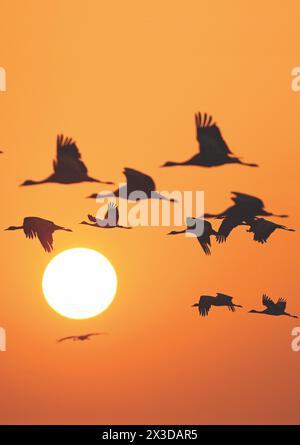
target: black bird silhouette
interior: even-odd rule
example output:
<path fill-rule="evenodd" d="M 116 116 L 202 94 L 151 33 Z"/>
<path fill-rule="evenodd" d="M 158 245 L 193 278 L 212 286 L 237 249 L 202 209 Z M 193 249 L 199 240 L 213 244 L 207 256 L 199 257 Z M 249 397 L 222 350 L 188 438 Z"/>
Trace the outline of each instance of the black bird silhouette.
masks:
<path fill-rule="evenodd" d="M 235 204 L 219 214 L 211 214 L 207 213 L 203 216 L 207 218 L 212 218 L 223 219 L 223 221 L 219 228 L 217 238 L 217 242 L 224 242 L 235 227 L 246 224 L 250 224 L 256 216 L 266 216 L 287 217 L 287 215 L 277 215 L 267 211 L 264 208 L 264 204 L 262 200 L 256 197 L 247 194 L 236 192 L 231 193 L 235 196 L 231 198 Z"/>
<path fill-rule="evenodd" d="M 126 175 L 127 185 L 107 194 L 97 194 L 95 193 L 87 197 L 94 199 L 98 197 L 102 198 L 114 196 L 136 201 L 137 196 L 130 196 L 133 192 L 141 191 L 146 195 L 137 198 L 140 199 L 146 199 L 151 198 L 172 201 L 170 202 L 175 202 L 175 199 L 170 199 L 160 194 L 156 191 L 156 187 L 154 181 L 150 176 L 131 168 L 124 168 L 123 174 Z"/>
<path fill-rule="evenodd" d="M 88 219 L 93 223 L 85 222 L 87 221 L 83 221 L 79 224 L 83 224 L 88 225 L 93 227 L 104 228 L 115 228 L 132 229 L 132 227 L 128 227 L 120 225 L 119 224 L 119 214 L 118 207 L 114 204 L 109 202 L 107 211 L 104 219 L 102 220 L 95 217 L 91 215 L 88 215 Z"/>
<path fill-rule="evenodd" d="M 81 155 L 75 141 L 70 138 L 66 138 L 62 135 L 57 135 L 57 156 L 53 163 L 54 172 L 48 178 L 39 181 L 27 180 L 20 185 L 25 186 L 46 183 L 55 183 L 68 184 L 84 182 L 95 182 L 107 184 L 114 184 L 111 182 L 104 182 L 89 176 L 87 167 L 81 159 Z"/>
<path fill-rule="evenodd" d="M 213 235 L 217 235 L 217 233 L 212 227 L 211 223 L 207 221 L 204 220 L 204 230 L 202 234 L 203 235 L 198 236 L 197 239 L 206 255 L 210 255 L 211 253 L 210 249 L 211 243 L 210 237 Z M 194 233 L 195 231 L 197 220 L 199 221 L 202 219 L 200 218 L 187 217 L 186 222 L 187 228 L 183 230 L 179 231 L 172 231 L 167 234 L 170 235 L 175 235 L 184 233 L 189 232 Z"/>
<path fill-rule="evenodd" d="M 70 336 L 62 338 L 56 341 L 60 342 L 71 339 L 74 341 L 81 341 L 90 340 L 90 337 L 93 336 L 99 335 L 103 335 L 106 333 L 88 333 L 90 334 L 86 334 L 77 336 Z"/>
<path fill-rule="evenodd" d="M 227 295 L 222 293 L 217 293 L 216 296 L 212 296 L 202 295 L 199 300 L 199 302 L 192 305 L 192 307 L 198 307 L 200 317 L 201 316 L 207 316 L 210 310 L 211 306 L 227 306 L 229 310 L 233 312 L 235 311 L 235 307 L 243 307 L 240 305 L 234 304 L 232 301 L 233 297 Z"/>
<path fill-rule="evenodd" d="M 195 115 L 196 133 L 200 152 L 188 160 L 183 162 L 176 162 L 168 161 L 161 167 L 180 166 L 186 166 L 190 165 L 194 166 L 211 167 L 234 163 L 253 167 L 257 167 L 257 164 L 242 162 L 238 157 L 232 156 L 233 154 L 227 145 L 217 125 L 213 122 L 213 118 L 205 113 L 202 118 L 201 112 Z"/>
<path fill-rule="evenodd" d="M 53 249 L 53 239 L 52 234 L 57 230 L 62 230 L 72 232 L 72 230 L 67 228 L 63 227 L 57 225 L 51 221 L 38 217 L 25 217 L 22 226 L 11 226 L 4 230 L 18 230 L 23 229 L 24 232 L 27 238 L 31 238 L 38 237 L 39 240 L 43 247 L 46 252 L 51 252 Z"/>
<path fill-rule="evenodd" d="M 264 207 L 264 202 L 259 198 L 252 196 L 248 194 L 237 192 L 230 192 L 234 195 L 231 199 L 235 203 L 222 212 L 217 214 L 212 214 L 208 213 L 204 214 L 204 218 L 217 218 L 222 219 L 227 216 L 235 216 L 242 213 L 246 215 L 247 218 L 252 218 L 256 216 L 269 216 L 285 218 L 289 216 L 285 214 L 279 215 L 266 211 Z"/>
<path fill-rule="evenodd" d="M 298 316 L 289 314 L 285 311 L 286 307 L 286 300 L 280 297 L 276 303 L 265 294 L 263 294 L 262 299 L 262 304 L 267 308 L 265 309 L 260 311 L 254 310 L 250 310 L 249 313 L 253 313 L 270 315 L 277 316 L 284 315 L 295 318 L 298 318 Z"/>
<path fill-rule="evenodd" d="M 288 231 L 295 231 L 295 229 L 289 228 L 285 227 L 287 226 L 277 224 L 267 220 L 263 218 L 254 218 L 250 223 L 249 221 L 250 228 L 247 232 L 251 232 L 255 233 L 253 238 L 255 242 L 256 241 L 260 243 L 266 243 L 271 234 L 277 229 L 280 229 Z"/>

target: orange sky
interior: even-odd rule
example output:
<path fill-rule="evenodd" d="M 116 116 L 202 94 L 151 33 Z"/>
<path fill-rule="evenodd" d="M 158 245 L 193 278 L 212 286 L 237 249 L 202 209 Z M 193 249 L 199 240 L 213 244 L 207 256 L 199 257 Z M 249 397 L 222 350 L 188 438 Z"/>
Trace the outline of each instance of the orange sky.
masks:
<path fill-rule="evenodd" d="M 56 233 L 54 251 L 50 256 L 44 253 L 39 243 L 26 240 L 24 234 L 0 231 L 2 252 L 0 323 L 7 330 L 7 352 L 0 354 L 0 423 L 124 423 L 299 423 L 299 386 L 300 354 L 291 351 L 291 330 L 300 323 L 293 319 L 248 315 L 246 310 L 259 307 L 263 291 L 276 299 L 281 296 L 288 298 L 288 311 L 300 314 L 298 283 L 299 233 L 277 232 L 265 246 L 257 245 L 242 227 L 233 232 L 226 245 L 212 245 L 212 257 L 206 258 L 194 239 L 183 237 L 166 237 L 166 228 L 139 228 L 129 231 L 100 231 L 77 225 L 89 213 L 95 213 L 99 205 L 84 197 L 99 190 L 91 184 L 65 186 L 52 184 L 21 188 L 17 187 L 24 179 L 42 179 L 51 172 L 57 132 L 75 138 L 91 175 L 106 180 L 123 181 L 122 168 L 127 166 L 150 173 L 156 181 L 158 190 L 205 190 L 206 211 L 220 211 L 230 204 L 230 191 L 235 190 L 260 196 L 270 211 L 292 215 L 284 223 L 297 229 L 300 216 L 299 199 L 299 127 L 300 93 L 291 91 L 291 69 L 299 64 L 299 3 L 295 0 L 279 1 L 237 0 L 219 1 L 186 0 L 116 1 L 83 0 L 0 0 L 0 64 L 7 70 L 7 93 L 0 93 L 1 128 L 0 145 L 5 152 L 1 157 L 2 227 L 21 224 L 24 216 L 34 215 L 44 217 L 74 229 L 72 234 Z M 50 259 L 64 249 L 81 246 L 97 249 L 111 261 L 118 273 L 119 287 L 115 301 L 107 311 L 92 320 L 76 321 L 61 317 L 46 304 L 41 291 L 42 274 Z M 191 167 L 159 169 L 166 160 L 185 160 L 197 151 L 193 115 L 196 110 L 213 114 L 231 150 L 246 161 L 259 163 L 259 170 L 235 165 L 211 169 Z M 214 294 L 219 291 L 232 295 L 246 308 L 236 313 L 216 309 L 204 320 L 190 307 L 201 294 Z M 107 331 L 110 335 L 85 343 L 56 343 L 57 338 L 96 330 Z"/>

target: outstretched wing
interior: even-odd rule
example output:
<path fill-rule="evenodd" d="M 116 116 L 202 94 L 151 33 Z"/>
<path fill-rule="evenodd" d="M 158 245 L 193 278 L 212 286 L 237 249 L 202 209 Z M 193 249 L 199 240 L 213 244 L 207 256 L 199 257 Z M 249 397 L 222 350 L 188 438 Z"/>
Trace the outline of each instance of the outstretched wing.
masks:
<path fill-rule="evenodd" d="M 211 223 L 208 221 L 204 220 L 204 232 L 212 233 L 213 235 L 214 231 L 214 230 Z M 200 217 L 199 219 L 201 219 Z"/>
<path fill-rule="evenodd" d="M 97 221 L 97 219 L 93 216 L 89 214 L 88 215 L 88 219 L 92 222 L 96 223 Z"/>
<path fill-rule="evenodd" d="M 233 312 L 235 311 L 235 308 L 232 302 L 233 297 L 227 295 L 222 293 L 217 293 L 216 295 L 216 299 L 222 303 L 222 304 L 227 305 L 228 309 Z"/>
<path fill-rule="evenodd" d="M 75 176 L 76 178 L 85 177 L 89 171 L 81 159 L 81 155 L 75 141 L 71 138 L 66 138 L 62 135 L 57 135 L 57 158 L 54 162 L 54 172 L 66 178 L 71 178 Z"/>
<path fill-rule="evenodd" d="M 226 241 L 228 237 L 232 230 L 236 227 L 242 222 L 240 218 L 229 217 L 225 217 L 222 222 L 219 228 L 218 232 L 216 236 L 217 242 L 222 243 Z"/>
<path fill-rule="evenodd" d="M 232 153 L 222 136 L 220 131 L 217 125 L 213 121 L 212 116 L 208 116 L 205 112 L 203 116 L 199 113 L 195 114 L 195 118 L 197 135 L 197 139 L 199 143 L 200 152 L 204 155 L 212 156 L 213 155 L 218 156 L 227 155 Z"/>
<path fill-rule="evenodd" d="M 56 341 L 60 342 L 65 341 L 65 340 L 77 338 L 76 336 L 67 336 L 69 337 L 67 337 L 62 338 Z"/>
<path fill-rule="evenodd" d="M 270 298 L 265 294 L 263 294 L 262 299 L 262 304 L 266 307 L 272 310 L 273 309 L 277 306 L 276 305 L 272 299 Z"/>
<path fill-rule="evenodd" d="M 54 231 L 54 223 L 51 221 L 36 217 L 30 217 L 24 218 L 23 225 L 23 229 L 25 234 L 27 238 L 31 238 L 38 237 L 39 240 L 43 247 L 46 252 L 51 252 L 53 249 L 53 239 L 52 234 Z"/>
<path fill-rule="evenodd" d="M 116 226 L 118 224 L 119 218 L 119 212 L 118 208 L 114 203 L 110 202 L 109 202 L 107 211 L 105 215 L 105 219 L 108 221 L 108 225 L 112 226 Z"/>
<path fill-rule="evenodd" d="M 202 316 L 207 316 L 209 312 L 211 307 L 212 297 L 203 295 L 205 296 L 203 296 L 200 297 L 199 304 L 198 309 L 199 307 L 199 314 Z"/>
<path fill-rule="evenodd" d="M 286 300 L 283 298 L 279 298 L 276 304 L 276 306 L 282 310 L 282 312 L 284 312 L 286 308 Z"/>
<path fill-rule="evenodd" d="M 87 337 L 87 338 L 92 336 L 101 335 L 104 333 L 88 333 L 90 334 L 86 334 L 85 337 Z"/>
<path fill-rule="evenodd" d="M 275 230 L 278 226 L 270 221 L 260 218 L 258 219 L 254 220 L 251 225 L 251 230 L 254 234 L 254 238 L 253 236 L 254 241 L 256 241 L 260 243 L 265 243 L 269 237 Z"/>
<path fill-rule="evenodd" d="M 206 255 L 211 255 L 210 247 L 211 245 L 210 236 L 204 233 L 202 236 L 198 237 L 197 238 L 197 239 Z"/>
<path fill-rule="evenodd" d="M 262 200 L 256 197 L 246 194 L 238 192 L 230 192 L 235 196 L 231 198 L 234 203 L 237 204 L 248 204 L 252 206 L 255 206 L 255 208 L 259 208 L 263 209 L 264 208 L 264 204 Z"/>
<path fill-rule="evenodd" d="M 220 299 L 222 299 L 222 301 L 226 301 L 231 302 L 233 298 L 233 297 L 227 295 L 222 293 L 217 293 L 216 296 L 217 297 Z"/>
<path fill-rule="evenodd" d="M 134 190 L 149 191 L 154 191 L 155 189 L 155 184 L 153 180 L 150 176 L 131 168 L 124 168 L 123 172 L 126 177 L 128 190 L 130 192 Z"/>

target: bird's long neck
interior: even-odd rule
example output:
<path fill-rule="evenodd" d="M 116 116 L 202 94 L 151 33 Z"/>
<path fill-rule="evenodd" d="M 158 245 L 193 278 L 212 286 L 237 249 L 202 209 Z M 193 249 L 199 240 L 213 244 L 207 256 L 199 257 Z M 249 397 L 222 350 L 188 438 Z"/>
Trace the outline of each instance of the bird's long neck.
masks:
<path fill-rule="evenodd" d="M 101 227 L 96 223 L 91 223 L 84 221 L 80 223 L 86 225 L 87 225 L 95 227 Z"/>
<path fill-rule="evenodd" d="M 23 225 L 21 226 L 12 226 L 8 229 L 11 230 L 19 230 L 23 229 Z"/>
<path fill-rule="evenodd" d="M 177 166 L 182 165 L 187 165 L 187 163 L 185 162 L 177 162 L 169 161 L 167 162 L 162 166 L 165 167 Z"/>
<path fill-rule="evenodd" d="M 53 182 L 50 176 L 49 178 L 48 178 L 41 180 L 38 181 L 34 180 L 27 180 L 22 184 L 23 186 L 36 185 L 45 183 L 49 182 Z"/>
<path fill-rule="evenodd" d="M 173 231 L 169 232 L 169 235 L 175 235 L 179 234 L 186 233 L 186 229 L 179 231 Z"/>

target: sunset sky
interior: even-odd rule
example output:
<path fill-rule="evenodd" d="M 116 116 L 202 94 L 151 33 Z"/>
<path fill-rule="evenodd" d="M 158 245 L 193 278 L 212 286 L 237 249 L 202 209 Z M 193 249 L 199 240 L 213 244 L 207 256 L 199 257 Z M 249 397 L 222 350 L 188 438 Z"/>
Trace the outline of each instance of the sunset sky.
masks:
<path fill-rule="evenodd" d="M 299 132 L 300 94 L 291 90 L 292 68 L 300 65 L 299 23 L 300 5 L 298 1 L 202 0 L 116 0 L 112 2 L 101 0 L 0 0 L 0 66 L 6 67 L 7 91 L 0 94 L 0 148 L 2 227 L 22 224 L 24 216 L 40 216 L 72 229 L 73 233 L 56 232 L 53 252 L 47 255 L 37 241 L 27 240 L 22 232 L 1 232 L 1 285 L 0 324 L 7 332 L 7 351 L 0 354 L 0 423 L 96 424 L 156 424 L 299 423 L 300 354 L 291 350 L 291 330 L 300 324 L 299 319 L 248 314 L 249 309 L 262 309 L 261 297 L 264 292 L 276 300 L 280 297 L 287 298 L 287 310 L 300 316 L 299 277 Z M 298 230 L 294 232 L 276 231 L 265 246 L 255 243 L 244 227 L 236 228 L 225 244 L 219 245 L 212 239 L 212 257 L 206 257 L 196 240 L 183 236 L 167 237 L 168 227 L 139 227 L 132 230 L 96 230 L 78 224 L 90 213 L 95 214 L 100 205 L 85 196 L 112 187 L 96 184 L 18 186 L 26 179 L 43 179 L 51 173 L 58 133 L 75 138 L 91 176 L 117 183 L 124 181 L 123 168 L 130 167 L 152 175 L 158 190 L 200 190 L 205 192 L 205 210 L 212 213 L 219 212 L 231 205 L 230 191 L 240 191 L 264 199 L 267 210 L 290 215 L 288 219 L 271 219 Z M 118 275 L 118 290 L 113 304 L 97 317 L 81 321 L 64 318 L 50 308 L 43 297 L 41 282 L 46 265 L 57 254 L 74 246 L 96 249 L 110 260 Z M 186 160 L 198 151 L 193 116 L 198 110 L 213 115 L 230 149 L 245 161 L 259 164 L 259 168 L 231 165 L 208 169 L 197 167 L 159 168 L 165 162 Z M 230 295 L 244 307 L 233 314 L 225 308 L 214 308 L 207 318 L 200 318 L 193 305 L 202 294 L 213 295 L 218 291 Z M 107 336 L 94 338 L 89 342 L 55 342 L 60 337 L 98 331 L 109 332 Z M 213 228 L 218 229 L 220 221 L 212 220 Z"/>

